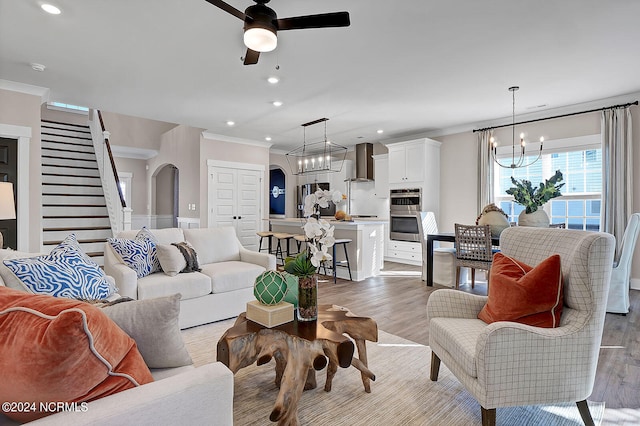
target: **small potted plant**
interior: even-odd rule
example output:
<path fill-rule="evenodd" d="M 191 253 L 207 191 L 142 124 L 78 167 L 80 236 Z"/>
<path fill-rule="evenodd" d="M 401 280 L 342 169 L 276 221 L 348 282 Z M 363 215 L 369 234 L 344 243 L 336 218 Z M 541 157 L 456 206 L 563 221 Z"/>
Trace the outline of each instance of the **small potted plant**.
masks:
<path fill-rule="evenodd" d="M 544 210 L 537 208 L 542 206 L 551 199 L 562 195 L 560 189 L 565 183 L 560 183 L 563 179 L 562 173 L 558 169 L 551 178 L 542 182 L 538 186 L 534 188 L 530 181 L 523 179 L 518 181 L 511 176 L 511 180 L 514 186 L 508 189 L 506 193 L 513 196 L 515 202 L 525 207 L 518 217 L 518 224 L 521 226 L 527 226 L 548 227 L 550 222 L 548 216 Z"/>

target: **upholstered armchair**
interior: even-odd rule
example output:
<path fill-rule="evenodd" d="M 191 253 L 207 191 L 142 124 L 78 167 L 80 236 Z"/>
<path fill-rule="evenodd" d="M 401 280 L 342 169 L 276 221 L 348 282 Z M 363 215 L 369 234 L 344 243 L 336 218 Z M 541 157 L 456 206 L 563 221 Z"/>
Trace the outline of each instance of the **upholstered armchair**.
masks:
<path fill-rule="evenodd" d="M 558 328 L 541 328 L 514 322 L 500 321 L 488 324 L 477 318 L 488 297 L 447 289 L 435 291 L 428 300 L 429 338 L 432 351 L 431 380 L 437 380 L 441 360 L 481 405 L 483 425 L 495 425 L 496 408 L 512 406 L 565 402 L 575 402 L 586 425 L 593 423 L 586 401 L 593 388 L 604 321 L 606 304 L 613 259 L 615 238 L 611 235 L 603 233 L 542 228 L 516 227 L 505 229 L 501 235 L 500 247 L 503 254 L 534 267 L 553 254 L 560 254 L 564 290 L 564 307 Z"/>

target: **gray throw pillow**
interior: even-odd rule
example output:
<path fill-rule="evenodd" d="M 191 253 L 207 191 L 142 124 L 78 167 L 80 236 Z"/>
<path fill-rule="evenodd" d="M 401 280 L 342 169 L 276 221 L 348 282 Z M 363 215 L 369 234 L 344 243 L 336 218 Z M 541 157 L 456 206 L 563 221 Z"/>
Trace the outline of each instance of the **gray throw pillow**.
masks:
<path fill-rule="evenodd" d="M 178 322 L 181 294 L 176 294 L 171 296 L 152 299 L 130 301 L 104 307 L 103 311 L 122 329 L 135 340 L 140 353 L 149 368 L 171 368 L 189 365 L 193 363 L 183 341 Z"/>
<path fill-rule="evenodd" d="M 186 261 L 183 255 L 177 247 L 173 245 L 161 244 L 157 244 L 157 252 L 161 267 L 165 274 L 169 276 L 175 276 L 183 270 L 187 265 Z"/>

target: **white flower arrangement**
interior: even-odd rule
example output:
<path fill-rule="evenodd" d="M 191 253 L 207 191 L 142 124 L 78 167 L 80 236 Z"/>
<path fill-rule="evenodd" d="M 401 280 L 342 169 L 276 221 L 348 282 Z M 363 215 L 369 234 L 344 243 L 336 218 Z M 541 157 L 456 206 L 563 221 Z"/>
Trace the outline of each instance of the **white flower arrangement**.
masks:
<path fill-rule="evenodd" d="M 304 202 L 304 215 L 306 218 L 306 222 L 303 227 L 310 253 L 310 260 L 313 266 L 317 268 L 324 261 L 332 260 L 332 256 L 328 250 L 335 244 L 334 231 L 334 227 L 326 220 L 320 218 L 320 208 L 327 208 L 330 201 L 337 205 L 343 198 L 342 193 L 338 191 L 319 190 L 314 193 L 306 196 Z"/>

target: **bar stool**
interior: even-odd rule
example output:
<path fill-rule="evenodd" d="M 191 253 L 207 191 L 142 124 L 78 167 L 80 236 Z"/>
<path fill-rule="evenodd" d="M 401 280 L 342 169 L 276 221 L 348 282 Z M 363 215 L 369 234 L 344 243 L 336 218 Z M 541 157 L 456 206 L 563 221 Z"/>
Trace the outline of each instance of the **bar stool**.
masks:
<path fill-rule="evenodd" d="M 297 254 L 301 253 L 302 252 L 301 247 L 302 247 L 302 243 L 305 243 L 305 251 L 306 249 L 306 244 L 308 240 L 306 236 L 307 235 L 303 235 L 297 234 L 299 235 L 294 235 L 293 238 L 296 242 L 297 246 Z"/>
<path fill-rule="evenodd" d="M 334 244 L 332 248 L 332 268 L 334 283 L 338 282 L 337 281 L 336 270 L 337 267 L 344 267 L 348 268 L 349 276 L 349 280 L 352 281 L 352 275 L 348 255 L 347 244 L 353 241 L 350 239 L 336 239 Z M 336 248 L 338 244 L 342 245 L 344 250 L 345 260 L 339 261 L 336 260 Z M 326 275 L 326 268 L 323 262 L 323 268 Z"/>
<path fill-rule="evenodd" d="M 290 240 L 295 236 L 287 233 L 273 233 L 273 237 L 277 239 L 277 244 L 275 253 L 276 257 L 276 261 L 279 258 L 284 266 L 284 258 L 285 260 L 284 252 L 282 246 L 282 240 L 286 241 L 286 256 L 289 257 L 289 244 Z"/>
<path fill-rule="evenodd" d="M 263 231 L 255 233 L 260 237 L 259 244 L 259 249 L 258 251 L 266 250 L 262 248 L 263 239 L 268 237 L 268 248 L 267 246 L 268 253 L 272 253 L 272 237 L 274 233 L 270 231 Z"/>

